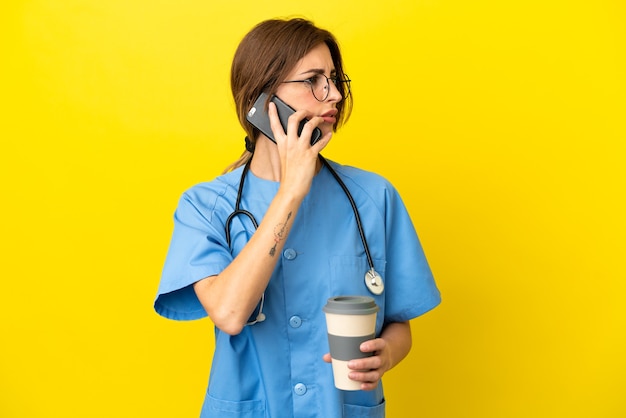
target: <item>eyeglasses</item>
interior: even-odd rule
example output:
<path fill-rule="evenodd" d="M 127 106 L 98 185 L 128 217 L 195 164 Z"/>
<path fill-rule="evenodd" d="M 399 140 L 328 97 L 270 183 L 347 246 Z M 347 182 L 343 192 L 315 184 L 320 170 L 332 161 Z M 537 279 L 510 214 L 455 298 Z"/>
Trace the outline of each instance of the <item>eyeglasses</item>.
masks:
<path fill-rule="evenodd" d="M 335 86 L 342 95 L 343 98 L 347 97 L 350 93 L 350 83 L 351 81 L 345 73 L 343 79 L 336 76 L 326 77 L 325 74 L 320 73 L 303 80 L 297 80 L 283 81 L 283 83 L 304 83 L 310 86 L 312 93 L 316 100 L 323 102 L 328 98 L 330 91 L 330 81 L 332 81 Z"/>

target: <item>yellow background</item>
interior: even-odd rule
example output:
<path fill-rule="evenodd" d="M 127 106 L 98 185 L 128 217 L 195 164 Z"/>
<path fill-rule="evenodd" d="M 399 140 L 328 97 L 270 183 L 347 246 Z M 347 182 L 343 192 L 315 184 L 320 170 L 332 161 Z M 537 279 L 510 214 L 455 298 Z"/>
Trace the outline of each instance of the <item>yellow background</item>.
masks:
<path fill-rule="evenodd" d="M 414 349 L 405 362 L 386 376 L 388 417 L 626 417 L 625 188 L 626 7 L 623 1 L 531 0 L 413 0 L 313 2 L 263 1 L 48 0 L 3 2 L 0 11 L 0 176 L 1 180 L 0 417 L 197 417 L 206 386 L 213 343 L 210 321 L 179 323 L 157 317 L 152 305 L 172 228 L 172 214 L 180 194 L 192 184 L 213 178 L 244 149 L 243 132 L 237 123 L 228 83 L 230 60 L 240 39 L 257 21 L 276 16 L 301 15 L 334 32 L 342 44 L 356 102 L 354 116 L 324 152 L 326 157 L 382 173 L 398 187 L 411 213 L 443 295 L 443 305 L 413 323 Z"/>

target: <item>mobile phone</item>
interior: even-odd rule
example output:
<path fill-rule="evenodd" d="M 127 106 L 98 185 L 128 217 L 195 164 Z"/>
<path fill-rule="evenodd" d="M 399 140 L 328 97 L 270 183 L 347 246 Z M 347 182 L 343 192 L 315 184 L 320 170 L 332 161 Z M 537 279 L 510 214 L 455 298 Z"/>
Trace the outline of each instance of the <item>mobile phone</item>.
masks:
<path fill-rule="evenodd" d="M 271 129 L 269 116 L 266 110 L 265 106 L 268 96 L 266 93 L 261 93 L 247 114 L 246 119 L 266 136 L 276 143 L 273 133 Z M 287 131 L 288 117 L 296 111 L 278 97 L 274 95 L 271 100 L 276 106 L 279 119 L 284 130 Z M 322 133 L 320 129 L 316 127 L 311 136 L 311 145 L 313 145 L 321 139 Z M 304 126 L 308 119 L 304 119 L 299 123 L 298 136 L 300 135 Z"/>

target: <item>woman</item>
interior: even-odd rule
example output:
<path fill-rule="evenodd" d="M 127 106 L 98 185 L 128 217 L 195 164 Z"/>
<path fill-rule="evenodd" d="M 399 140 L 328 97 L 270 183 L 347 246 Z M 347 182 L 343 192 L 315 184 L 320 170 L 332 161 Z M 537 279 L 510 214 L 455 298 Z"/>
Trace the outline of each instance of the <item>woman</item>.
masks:
<path fill-rule="evenodd" d="M 351 110 L 351 95 L 338 44 L 332 34 L 302 19 L 264 21 L 251 30 L 240 43 L 232 63 L 231 84 L 239 118 L 246 132 L 246 152 L 223 175 L 210 182 L 197 185 L 183 194 L 175 214 L 175 227 L 155 304 L 156 312 L 171 319 L 186 320 L 209 316 L 215 326 L 215 350 L 209 384 L 202 412 L 202 417 L 383 417 L 385 405 L 380 377 L 403 359 L 412 347 L 409 321 L 438 305 L 440 297 L 407 211 L 394 187 L 378 175 L 324 160 L 318 153 L 328 144 L 334 131 L 348 118 Z M 361 343 L 361 351 L 374 354 L 370 357 L 350 361 L 350 378 L 361 383 L 361 391 L 342 391 L 334 388 L 323 309 L 329 297 L 339 295 L 372 295 L 379 307 L 375 339 Z M 245 117 L 261 92 L 279 97 L 296 110 L 284 131 L 272 102 L 268 108 L 275 143 L 251 125 Z M 370 291 L 367 282 L 374 269 L 380 275 L 378 287 Z M 322 138 L 312 146 L 309 141 L 315 127 L 321 130 Z M 309 120 L 298 136 L 298 126 L 305 118 Z M 368 246 L 367 251 L 360 234 L 359 221 Z M 342 189 L 342 181 L 352 197 Z"/>

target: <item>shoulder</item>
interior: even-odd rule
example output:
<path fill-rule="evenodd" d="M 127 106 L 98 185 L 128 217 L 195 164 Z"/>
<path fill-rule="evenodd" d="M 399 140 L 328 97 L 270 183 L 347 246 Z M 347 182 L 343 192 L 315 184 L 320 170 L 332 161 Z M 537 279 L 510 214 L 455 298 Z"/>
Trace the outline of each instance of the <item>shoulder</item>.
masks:
<path fill-rule="evenodd" d="M 362 191 L 368 194 L 372 194 L 382 192 L 389 192 L 396 193 L 395 187 L 384 177 L 378 173 L 347 165 L 343 165 L 331 160 L 327 160 L 332 167 L 351 190 L 354 188 Z"/>
<path fill-rule="evenodd" d="M 376 173 L 351 166 L 342 165 L 332 161 L 327 161 L 336 172 L 347 188 L 360 211 L 373 210 L 380 215 L 381 219 L 388 219 L 402 215 L 406 212 L 406 208 L 399 193 L 393 184 L 381 175 Z"/>
<path fill-rule="evenodd" d="M 227 214 L 232 212 L 235 205 L 239 181 L 240 171 L 237 170 L 220 176 L 210 181 L 199 183 L 189 188 L 183 192 L 179 199 L 175 210 L 174 217 L 176 224 L 183 224 L 194 228 L 203 229 L 214 222 L 221 223 L 227 218 Z"/>
<path fill-rule="evenodd" d="M 180 199 L 180 204 L 188 203 L 199 208 L 213 209 L 217 205 L 219 201 L 225 200 L 227 201 L 234 200 L 240 179 L 242 169 L 241 167 L 233 171 L 219 176 L 212 180 L 196 184 L 184 191 Z"/>

